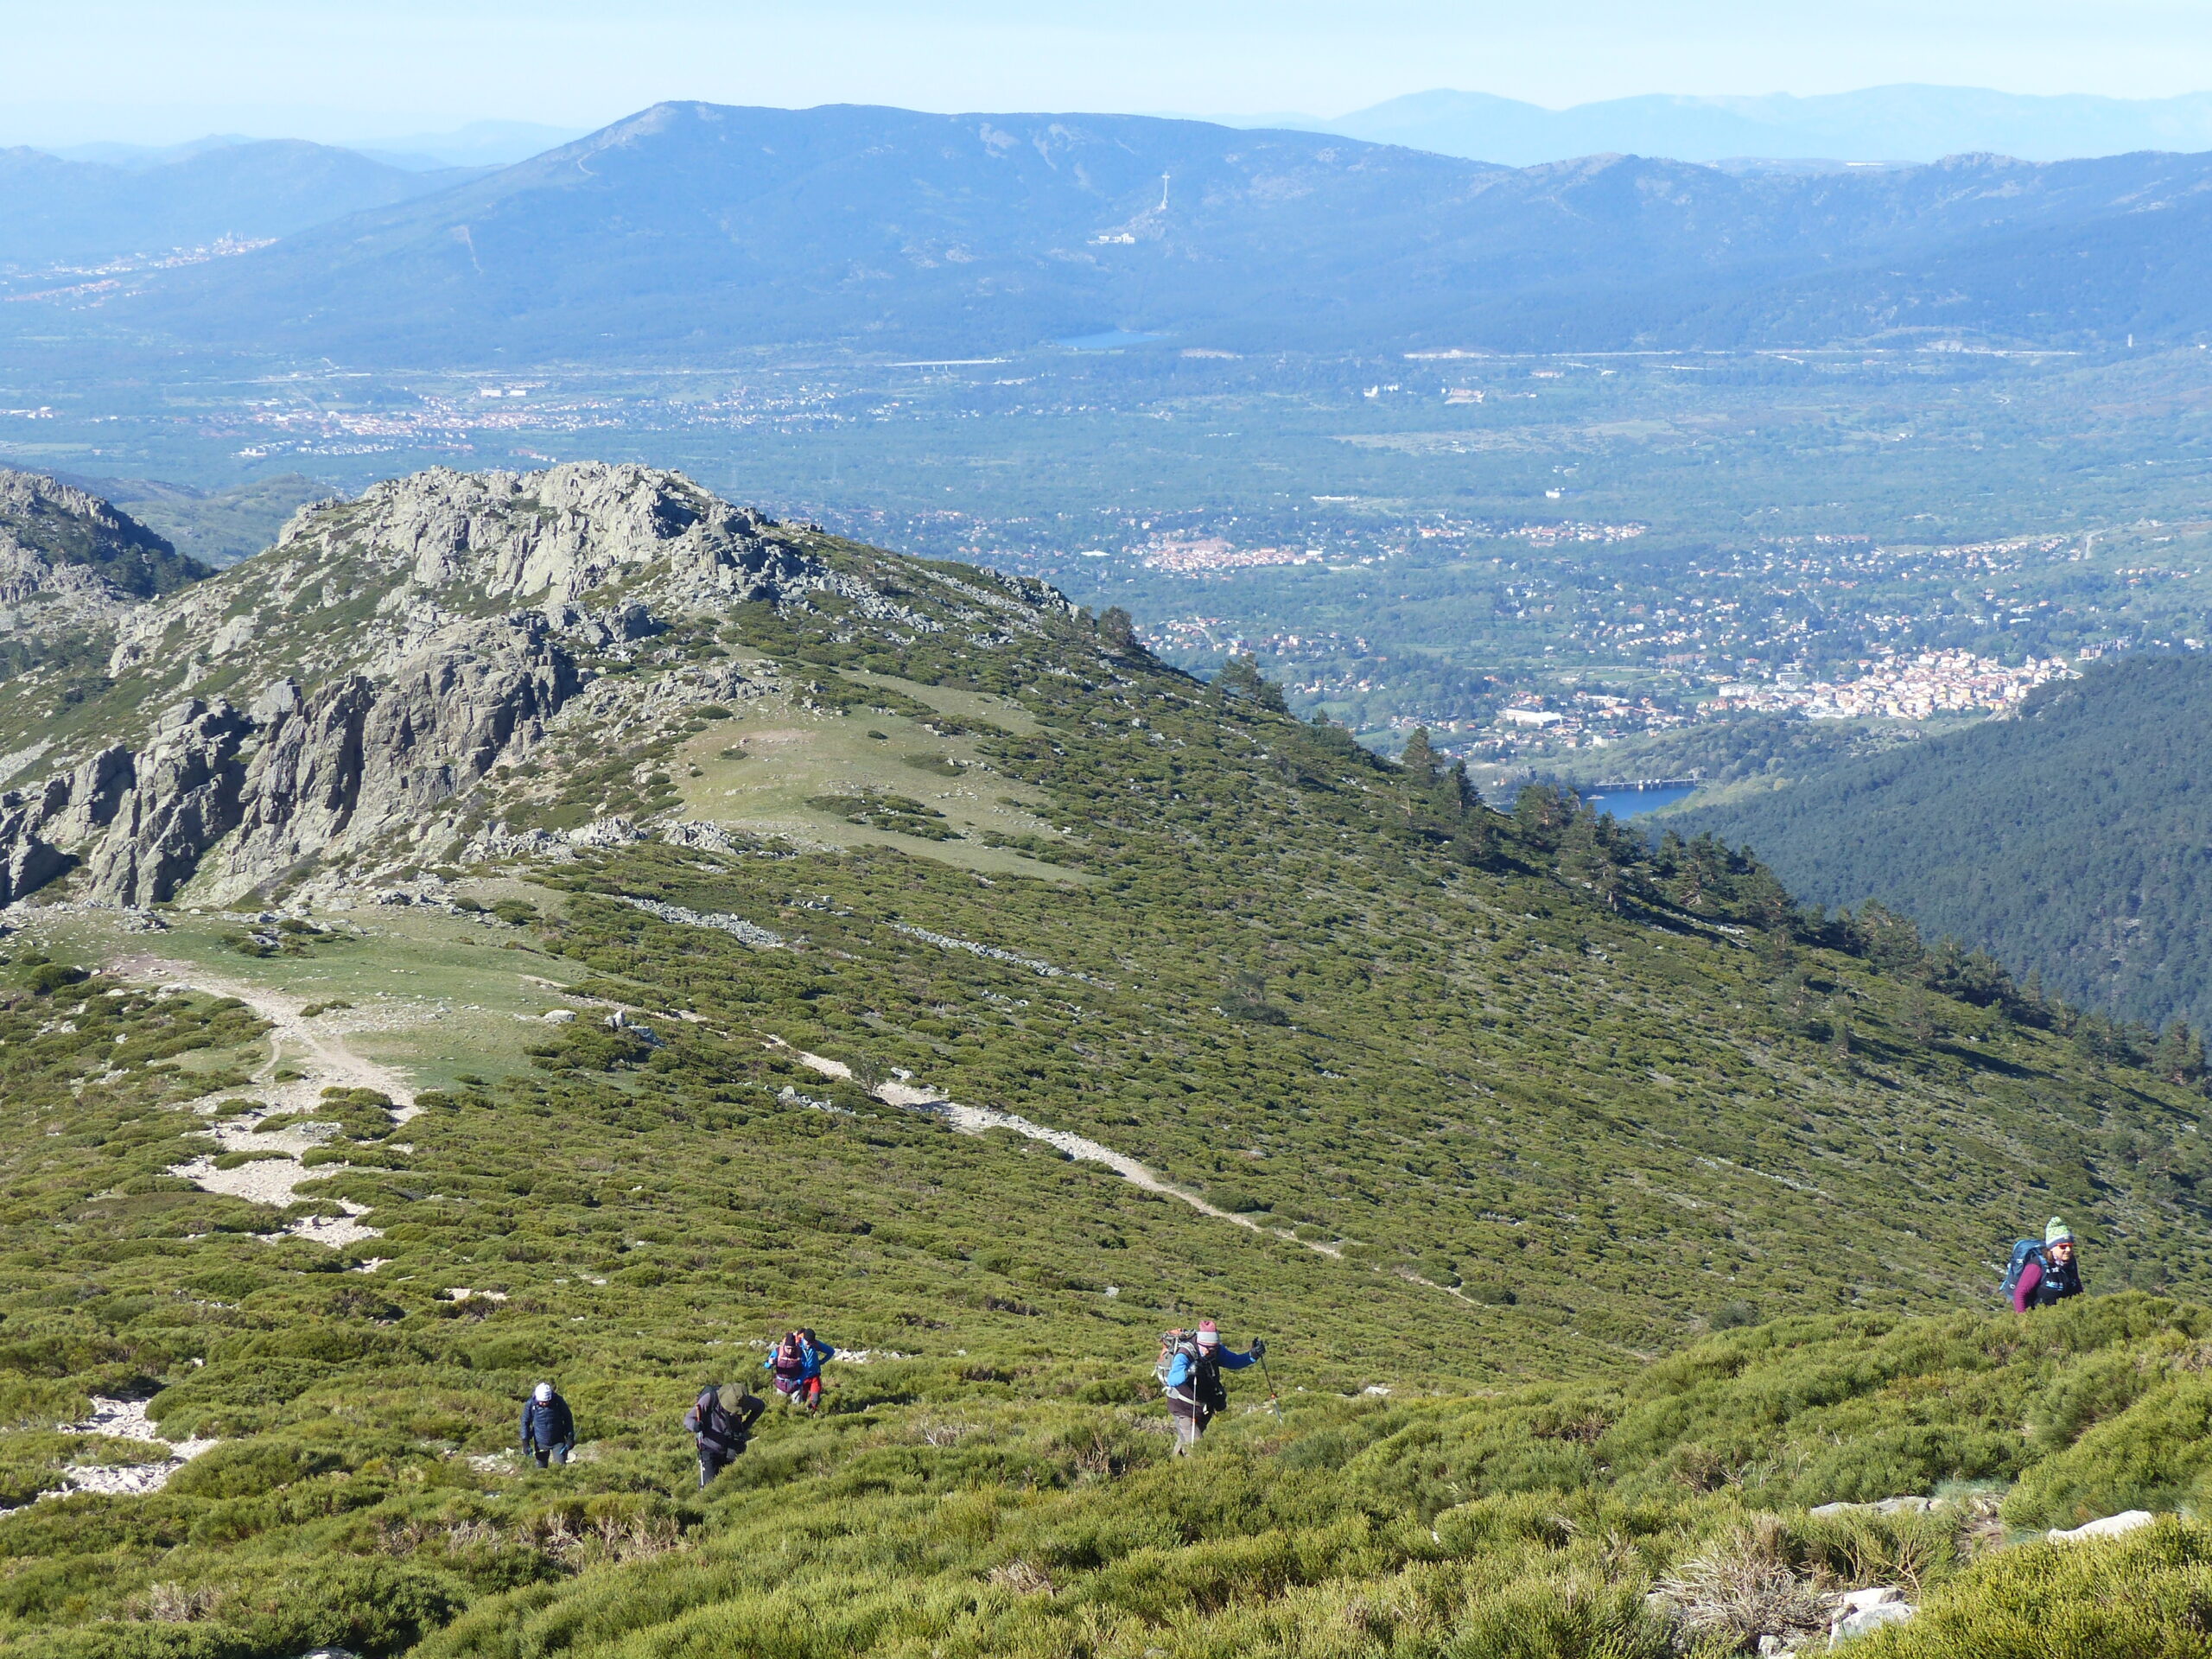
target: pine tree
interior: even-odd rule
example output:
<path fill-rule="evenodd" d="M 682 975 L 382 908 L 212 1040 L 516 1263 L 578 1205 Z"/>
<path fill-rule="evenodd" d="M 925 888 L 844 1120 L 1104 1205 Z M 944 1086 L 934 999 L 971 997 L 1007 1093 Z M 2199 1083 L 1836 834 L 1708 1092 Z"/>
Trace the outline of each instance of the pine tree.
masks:
<path fill-rule="evenodd" d="M 1440 804 L 1444 806 L 1454 816 L 1462 816 L 1481 804 L 1478 792 L 1468 778 L 1464 761 L 1454 760 L 1440 779 L 1439 784 Z"/>
<path fill-rule="evenodd" d="M 1452 856 L 1464 864 L 1486 868 L 1496 862 L 1500 854 L 1499 830 L 1502 821 L 1500 817 L 1478 803 L 1465 814 L 1452 836 L 1451 849 Z"/>
<path fill-rule="evenodd" d="M 1264 682 L 1258 671 L 1255 659 L 1250 655 L 1231 655 L 1211 684 L 1217 695 L 1225 699 L 1256 698 Z"/>
<path fill-rule="evenodd" d="M 1133 620 L 1124 608 L 1116 606 L 1109 608 L 1098 620 L 1097 626 L 1101 642 L 1109 652 L 1117 656 L 1127 657 L 1149 654 L 1136 636 Z"/>
<path fill-rule="evenodd" d="M 1516 800 L 1513 816 L 1522 838 L 1539 847 L 1550 850 L 1559 845 L 1560 838 L 1575 817 L 1580 802 L 1572 791 L 1559 785 L 1531 785 L 1522 789 Z"/>
<path fill-rule="evenodd" d="M 1399 755 L 1399 764 L 1413 779 L 1419 788 L 1425 791 L 1433 785 L 1438 778 L 1440 761 L 1426 728 L 1415 728 Z"/>
<path fill-rule="evenodd" d="M 1609 910 L 1618 910 L 1624 894 L 1625 882 L 1617 851 L 1596 816 L 1585 812 L 1568 829 L 1560 843 L 1558 867 L 1560 877 L 1571 885 L 1585 887 Z"/>
<path fill-rule="evenodd" d="M 2151 1068 L 2156 1074 L 2180 1085 L 2195 1086 L 2202 1084 L 2206 1077 L 2206 1059 L 2202 1040 L 2184 1020 L 2177 1018 L 2170 1024 L 2157 1043 Z"/>
<path fill-rule="evenodd" d="M 1259 672 L 1255 657 L 1249 654 L 1233 655 L 1212 683 L 1216 693 L 1226 700 L 1247 698 L 1269 712 L 1287 712 L 1287 704 L 1280 685 L 1265 679 Z"/>

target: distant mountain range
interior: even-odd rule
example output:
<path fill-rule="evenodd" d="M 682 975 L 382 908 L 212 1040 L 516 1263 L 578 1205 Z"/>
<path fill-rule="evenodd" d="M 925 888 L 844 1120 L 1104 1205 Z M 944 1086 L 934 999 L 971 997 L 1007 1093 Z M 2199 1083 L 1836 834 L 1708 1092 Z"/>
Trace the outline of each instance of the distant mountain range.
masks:
<path fill-rule="evenodd" d="M 483 120 L 444 131 L 374 137 L 346 141 L 339 147 L 391 164 L 419 171 L 456 167 L 479 168 L 509 165 L 586 135 L 586 129 L 507 120 Z M 152 145 L 110 142 L 38 147 L 64 160 L 92 162 L 141 170 L 212 150 L 265 141 L 239 134 L 212 134 L 176 144 Z"/>
<path fill-rule="evenodd" d="M 148 276 L 137 291 L 99 296 L 77 323 L 194 343 L 311 351 L 356 360 L 634 359 L 813 340 L 965 353 L 1121 327 L 1237 350 L 1294 346 L 1489 350 L 1733 347 L 1968 336 L 2046 345 L 2188 339 L 2212 327 L 2212 289 L 2196 276 L 2212 212 L 2212 156 L 2150 154 L 2041 165 L 1980 155 L 1916 168 L 1849 171 L 1735 169 L 1614 156 L 1517 169 L 1327 136 L 1127 116 L 935 115 L 857 105 L 789 111 L 668 103 L 521 164 L 300 231 L 260 252 Z M 422 175 L 360 175 L 362 189 L 419 188 Z M 11 321 L 51 331 L 48 307 L 18 305 Z M 238 156 L 220 149 L 155 175 Z"/>
<path fill-rule="evenodd" d="M 72 160 L 24 147 L 0 150 L 0 269 L 103 260 L 207 245 L 226 238 L 257 240 L 276 238 L 359 211 L 445 189 L 482 169 L 418 170 L 373 159 L 346 149 L 291 140 L 236 143 L 218 138 L 181 147 L 173 155 L 135 153 L 122 145 L 110 160 Z"/>
<path fill-rule="evenodd" d="M 1402 97 L 1336 118 L 1277 115 L 1230 124 L 1297 127 L 1518 167 L 1608 151 L 1706 162 L 1745 158 L 1929 162 L 1965 152 L 1997 152 L 2027 160 L 2052 161 L 2148 150 L 2212 149 L 2212 92 L 2161 99 L 2132 100 L 2082 95 L 2030 96 L 1972 88 L 1898 84 L 1814 98 L 1643 95 L 1554 110 L 1487 93 L 1437 90 Z"/>

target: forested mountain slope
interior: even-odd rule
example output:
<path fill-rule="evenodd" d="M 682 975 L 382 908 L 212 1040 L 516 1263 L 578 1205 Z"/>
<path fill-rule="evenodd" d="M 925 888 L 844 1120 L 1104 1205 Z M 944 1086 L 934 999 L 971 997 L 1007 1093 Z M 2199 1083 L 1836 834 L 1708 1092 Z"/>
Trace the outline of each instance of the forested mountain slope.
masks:
<path fill-rule="evenodd" d="M 853 105 L 791 111 L 671 102 L 454 190 L 321 226 L 237 260 L 149 276 L 130 290 L 54 298 L 70 326 L 243 346 L 329 353 L 360 362 L 663 359 L 794 340 L 843 340 L 899 351 L 1004 349 L 1118 327 L 1174 333 L 1218 347 L 1402 345 L 1510 350 L 1803 343 L 1933 327 L 2072 341 L 2115 338 L 2129 326 L 2177 339 L 2204 325 L 2187 283 L 2209 164 L 2204 156 L 2147 154 L 2038 165 L 1980 154 L 1908 169 L 1758 177 L 1670 161 L 1608 154 L 1517 170 L 1350 138 L 1128 116 L 1015 113 L 947 116 Z M 41 303 L 23 324 L 48 333 L 64 318 Z"/>
<path fill-rule="evenodd" d="M 2212 973 L 2202 944 L 2212 919 L 2212 664 L 2194 655 L 2121 660 L 2034 693 L 2018 717 L 1803 775 L 1788 787 L 1678 815 L 1669 822 L 1750 844 L 1804 899 L 1853 906 L 1874 898 L 1914 918 L 1930 936 L 1952 933 L 2089 1008 L 2162 1027 L 2178 1016 L 2201 1030 L 2212 1023 Z"/>
<path fill-rule="evenodd" d="M 441 190 L 472 175 L 470 169 L 410 170 L 325 144 L 274 140 L 218 146 L 155 167 L 132 168 L 64 159 L 28 148 L 0 149 L 0 270 L 197 247 L 226 238 L 251 240 L 278 237 L 362 210 Z"/>
<path fill-rule="evenodd" d="M 1803 1517 L 1803 1504 L 2013 1478 L 2019 1522 L 2195 1491 L 2196 1464 L 2164 1454 L 2155 1483 L 2093 1435 L 2107 1416 L 2163 1446 L 2196 1398 L 2202 1311 L 2140 1293 L 2020 1327 L 1981 1317 L 2005 1243 L 2056 1208 L 2082 1233 L 2097 1288 L 2206 1289 L 2202 1090 L 2073 1043 L 2000 976 L 1919 959 L 1894 932 L 1801 914 L 1767 873 L 1709 841 L 1654 849 L 1543 791 L 1498 815 L 1415 752 L 1402 767 L 1290 715 L 1249 666 L 1202 686 L 1035 583 L 895 556 L 728 506 L 672 474 L 583 465 L 532 474 L 428 474 L 303 512 L 269 552 L 124 614 L 74 661 L 0 683 L 10 920 L 0 1027 L 9 1208 L 0 1213 L 0 1500 L 29 1504 L 0 1519 L 0 1633 L 22 1653 L 289 1656 L 313 1643 L 500 1654 L 781 1645 L 791 1652 L 1091 1650 L 1497 1651 L 1662 1653 L 1671 1637 L 1646 1590 L 1759 1505 L 1797 1516 L 1755 1546 L 1790 1573 L 1954 1574 L 1964 1511 L 1918 1523 Z M 702 1382 L 757 1375 L 765 1338 L 802 1321 L 845 1348 L 822 1420 L 782 1421 L 702 1500 L 674 1419 Z M 1281 1390 L 1285 1415 L 1235 1421 L 1190 1472 L 1164 1462 L 1148 1363 L 1158 1330 L 1203 1313 L 1273 1342 L 1242 1403 Z M 542 1476 L 499 1454 L 534 1376 L 555 1375 L 583 1417 L 586 1460 Z M 66 1434 L 97 1399 L 148 1402 L 136 1436 Z M 1715 1328 L 1780 1319 L 1672 1358 Z"/>

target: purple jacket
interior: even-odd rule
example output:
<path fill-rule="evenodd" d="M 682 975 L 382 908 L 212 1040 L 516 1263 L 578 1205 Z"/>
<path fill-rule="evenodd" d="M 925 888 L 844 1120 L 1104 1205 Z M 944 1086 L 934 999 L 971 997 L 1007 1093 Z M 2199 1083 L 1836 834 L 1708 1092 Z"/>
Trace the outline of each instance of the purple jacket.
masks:
<path fill-rule="evenodd" d="M 2047 1267 L 2041 1256 L 2031 1256 L 2024 1266 L 2012 1295 L 2016 1312 L 2024 1313 L 2031 1307 L 2083 1294 L 2077 1261 Z M 2040 1305 L 2037 1300 L 2038 1291 L 2044 1293 Z"/>

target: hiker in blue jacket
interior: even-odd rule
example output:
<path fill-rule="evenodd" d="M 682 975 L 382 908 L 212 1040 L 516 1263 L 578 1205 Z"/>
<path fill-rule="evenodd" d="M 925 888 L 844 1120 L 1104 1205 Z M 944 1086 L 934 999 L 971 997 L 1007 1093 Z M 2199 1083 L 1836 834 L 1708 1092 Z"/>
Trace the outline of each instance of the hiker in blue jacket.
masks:
<path fill-rule="evenodd" d="M 787 1332 L 772 1351 L 763 1367 L 772 1372 L 774 1388 L 793 1407 L 812 1412 L 818 1409 L 823 1391 L 822 1366 L 826 1360 L 836 1356 L 836 1349 L 804 1327 Z"/>
<path fill-rule="evenodd" d="M 566 1464 L 575 1445 L 575 1420 L 569 1406 L 549 1382 L 539 1382 L 523 1407 L 520 1420 L 521 1449 L 534 1455 L 538 1468 Z"/>
<path fill-rule="evenodd" d="M 1240 1353 L 1222 1345 L 1217 1323 L 1211 1319 L 1202 1321 L 1196 1331 L 1168 1332 L 1155 1373 L 1164 1386 L 1164 1395 L 1174 1421 L 1178 1456 L 1192 1452 L 1213 1415 L 1227 1408 L 1227 1395 L 1220 1376 L 1221 1370 L 1242 1370 L 1261 1360 L 1266 1351 L 1265 1341 L 1255 1338 L 1249 1352 Z"/>

